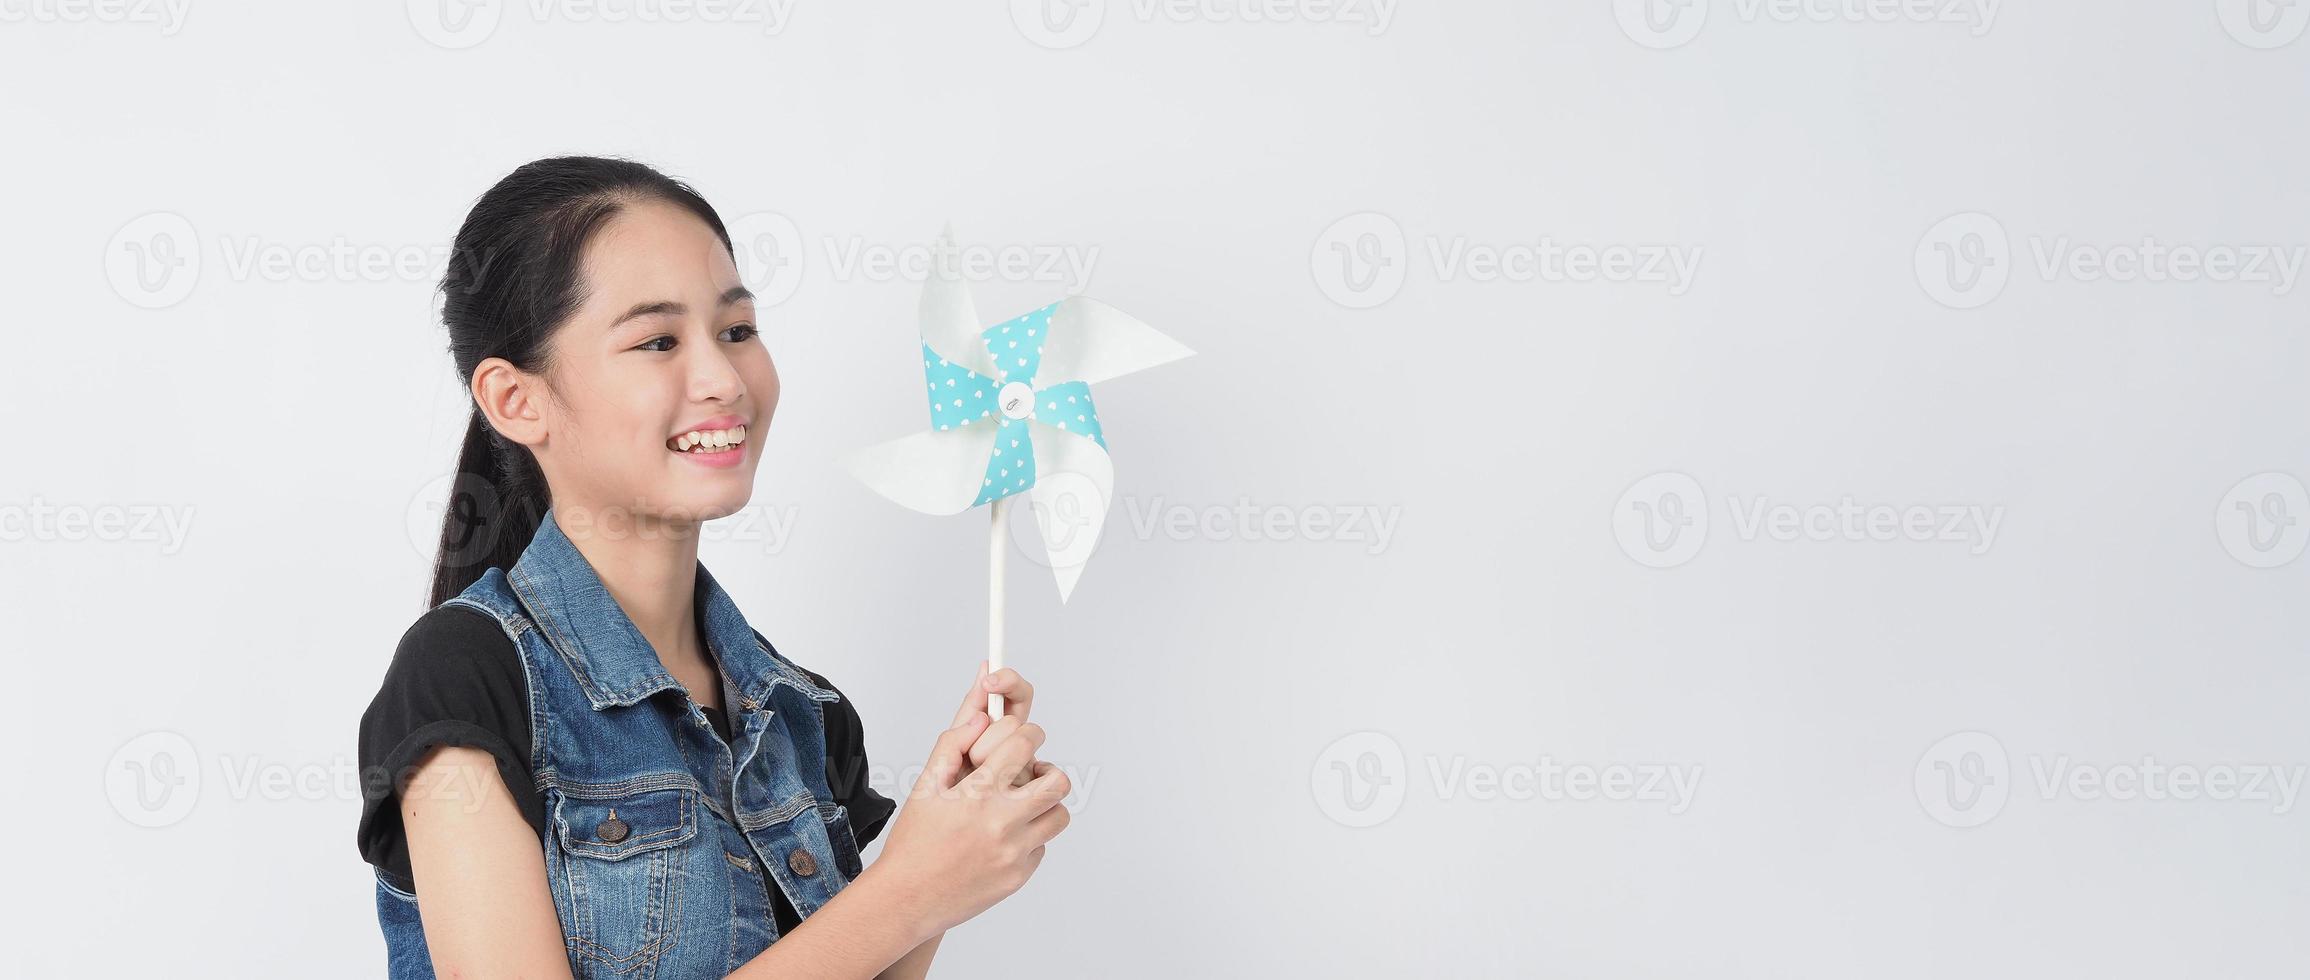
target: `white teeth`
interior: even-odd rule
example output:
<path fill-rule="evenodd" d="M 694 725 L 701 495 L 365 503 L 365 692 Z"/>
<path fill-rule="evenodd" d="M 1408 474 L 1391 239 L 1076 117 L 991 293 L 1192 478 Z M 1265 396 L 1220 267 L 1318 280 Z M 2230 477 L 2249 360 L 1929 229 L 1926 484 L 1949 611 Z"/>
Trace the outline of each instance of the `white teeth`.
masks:
<path fill-rule="evenodd" d="M 717 451 L 744 444 L 747 429 L 741 425 L 729 429 L 691 431 L 675 438 L 668 443 L 677 451 L 688 452 Z"/>

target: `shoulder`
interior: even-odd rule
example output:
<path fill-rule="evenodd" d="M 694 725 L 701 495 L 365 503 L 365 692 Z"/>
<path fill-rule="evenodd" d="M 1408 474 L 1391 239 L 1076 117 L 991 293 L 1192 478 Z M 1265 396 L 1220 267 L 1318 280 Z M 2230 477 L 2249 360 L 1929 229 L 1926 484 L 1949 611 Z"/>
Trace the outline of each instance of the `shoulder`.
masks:
<path fill-rule="evenodd" d="M 513 643 L 493 617 L 472 607 L 452 602 L 439 605 L 420 616 L 404 631 L 396 650 L 395 659 L 439 660 L 491 655 L 501 651 L 509 653 L 514 649 Z"/>
<path fill-rule="evenodd" d="M 440 605 L 422 615 L 406 629 L 397 643 L 387 679 L 433 678 L 486 675 L 519 677 L 521 673 L 516 646 L 493 617 L 473 608 L 453 603 Z"/>
<path fill-rule="evenodd" d="M 403 723 L 420 722 L 432 717 L 526 717 L 527 681 L 516 646 L 493 616 L 459 604 L 444 604 L 422 614 L 400 637 L 368 714 L 373 719 L 398 717 Z"/>

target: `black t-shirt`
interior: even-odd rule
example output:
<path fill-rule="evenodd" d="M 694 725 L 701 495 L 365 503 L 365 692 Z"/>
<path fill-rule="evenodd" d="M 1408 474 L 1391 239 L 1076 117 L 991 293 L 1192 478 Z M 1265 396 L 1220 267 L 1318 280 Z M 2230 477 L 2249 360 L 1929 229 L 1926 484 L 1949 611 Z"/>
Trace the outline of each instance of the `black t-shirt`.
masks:
<path fill-rule="evenodd" d="M 358 753 L 361 772 L 401 774 L 436 745 L 472 746 L 489 752 L 522 815 L 544 841 L 546 822 L 543 797 L 535 787 L 531 768 L 528 687 L 517 649 L 494 619 L 469 607 L 450 605 L 429 610 L 403 635 L 379 691 L 361 719 Z M 862 724 L 848 697 L 820 705 L 825 734 L 828 783 L 836 801 L 848 809 L 856 842 L 862 849 L 879 834 L 897 805 L 868 786 Z M 404 892 L 414 890 L 394 781 L 381 777 L 364 781 L 365 799 L 357 835 L 362 856 Z M 773 882 L 769 888 L 781 934 L 799 925 L 800 917 Z M 732 737 L 726 713 L 707 707 L 705 714 L 725 743 Z M 815 684 L 840 693 L 824 676 L 804 669 Z"/>

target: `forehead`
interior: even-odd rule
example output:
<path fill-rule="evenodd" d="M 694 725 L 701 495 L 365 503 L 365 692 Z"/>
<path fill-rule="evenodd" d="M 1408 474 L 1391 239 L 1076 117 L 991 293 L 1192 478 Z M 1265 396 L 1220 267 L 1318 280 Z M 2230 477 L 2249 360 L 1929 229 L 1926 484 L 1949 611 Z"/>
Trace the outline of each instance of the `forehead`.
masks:
<path fill-rule="evenodd" d="M 673 299 L 694 294 L 718 294 L 738 283 L 737 270 L 720 238 L 699 216 L 681 206 L 653 198 L 623 203 L 616 214 L 599 226 L 584 252 L 585 277 L 594 300 L 609 302 L 632 301 L 640 294 L 660 294 L 649 298 Z"/>

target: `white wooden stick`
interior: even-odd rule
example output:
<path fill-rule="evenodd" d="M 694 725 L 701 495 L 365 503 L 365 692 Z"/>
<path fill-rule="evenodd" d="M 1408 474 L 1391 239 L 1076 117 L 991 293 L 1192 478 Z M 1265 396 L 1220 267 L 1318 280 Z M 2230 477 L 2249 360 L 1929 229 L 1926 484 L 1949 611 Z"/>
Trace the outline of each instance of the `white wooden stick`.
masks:
<path fill-rule="evenodd" d="M 988 627 L 988 669 L 990 676 L 1004 668 L 1004 624 L 1005 566 L 1007 538 L 1008 510 L 1012 497 L 1003 497 L 990 503 L 991 519 L 989 561 L 990 601 Z M 991 691 L 988 695 L 988 711 L 990 718 L 999 720 L 1004 714 L 1004 697 Z"/>

